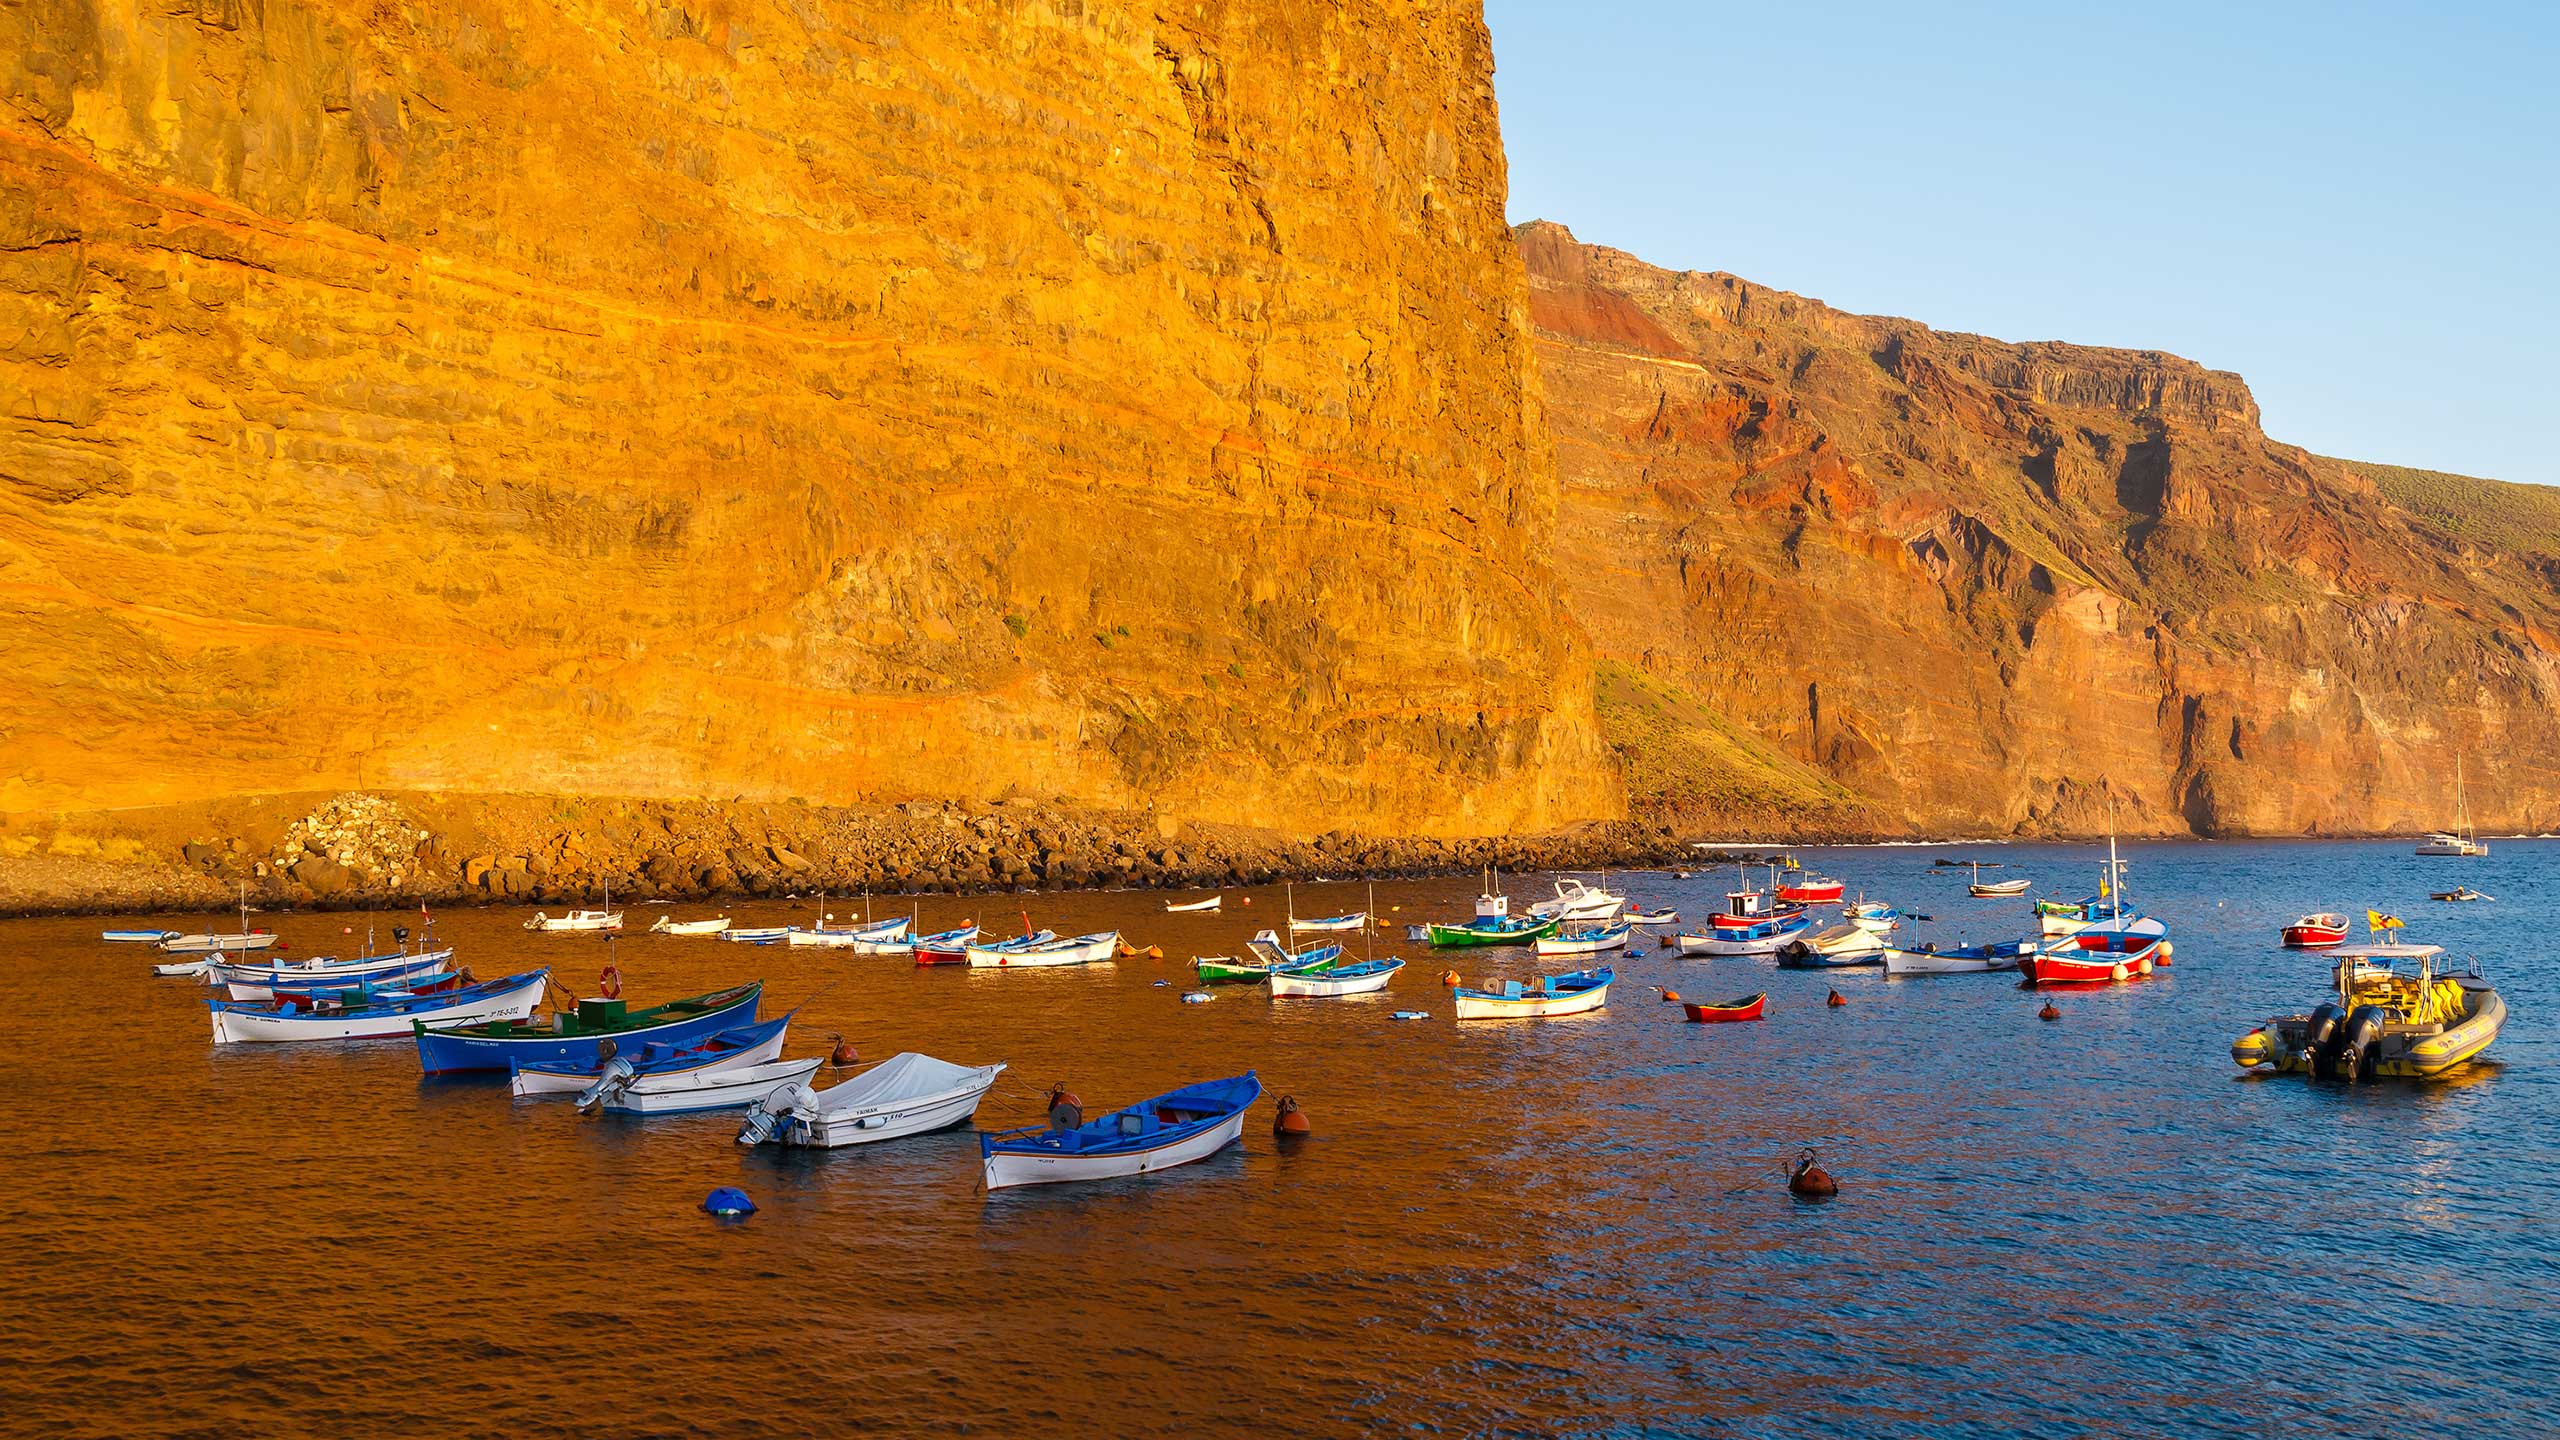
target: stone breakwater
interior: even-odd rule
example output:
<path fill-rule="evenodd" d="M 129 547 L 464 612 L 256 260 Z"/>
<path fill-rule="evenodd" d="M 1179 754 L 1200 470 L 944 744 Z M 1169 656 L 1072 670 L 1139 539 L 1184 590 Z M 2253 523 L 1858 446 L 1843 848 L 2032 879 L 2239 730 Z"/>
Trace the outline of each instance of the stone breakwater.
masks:
<path fill-rule="evenodd" d="M 1076 810 L 1022 798 L 994 803 L 919 801 L 877 807 L 354 792 L 336 795 L 251 797 L 209 806 L 117 815 L 112 838 L 83 834 L 78 816 L 55 823 L 20 815 L 0 837 L 0 911 L 17 914 L 224 907 L 245 893 L 259 907 L 394 908 L 420 903 L 570 903 L 603 899 L 704 900 L 828 892 L 889 894 L 1212 886 L 1314 878 L 1635 866 L 1702 858 L 1668 826 L 1613 821 L 1538 835 L 1454 839 L 1364 836 L 1345 832 L 1304 839 L 1239 827 L 1179 822 L 1149 813 Z"/>

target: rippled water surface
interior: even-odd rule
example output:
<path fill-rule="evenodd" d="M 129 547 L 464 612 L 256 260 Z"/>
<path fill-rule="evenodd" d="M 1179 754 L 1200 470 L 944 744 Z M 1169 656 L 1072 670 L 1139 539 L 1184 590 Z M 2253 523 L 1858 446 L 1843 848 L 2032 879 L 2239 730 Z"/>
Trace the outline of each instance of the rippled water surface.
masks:
<path fill-rule="evenodd" d="M 151 978 L 143 949 L 100 945 L 97 919 L 0 925 L 12 1033 L 0 1052 L 10 1302 L 0 1308 L 0 1431 L 76 1435 L 895 1433 L 1190 1435 L 1376 1431 L 1620 1435 L 2549 1433 L 2555 1400 L 2554 931 L 2560 847 L 2505 841 L 2484 861 L 2416 860 L 2403 843 L 2132 846 L 2136 898 L 2173 925 L 2176 965 L 2151 982 L 2062 997 L 2059 1024 L 2001 977 L 1776 971 L 1767 961 L 1627 955 L 1608 1009 L 1577 1019 L 1454 1026 L 1437 973 L 1527 974 L 1524 953 L 1416 957 L 1387 997 L 1277 1002 L 1242 987 L 1184 1006 L 1189 955 L 1230 951 L 1283 906 L 1279 890 L 1231 891 L 1225 915 L 1166 915 L 1148 894 L 923 902 L 926 928 L 1024 909 L 1065 933 L 1114 925 L 1170 957 L 1086 971 L 992 973 L 631 934 L 617 948 L 635 1002 L 763 975 L 773 1005 L 807 1004 L 789 1054 L 818 1053 L 839 1030 L 875 1060 L 903 1049 L 1014 1068 L 980 1115 L 990 1125 L 1037 1119 L 1036 1085 L 1065 1078 L 1095 1110 L 1249 1066 L 1310 1110 L 1315 1138 L 1277 1145 L 1266 1097 L 1236 1151 L 1154 1179 L 978 1196 L 968 1131 L 824 1154 L 741 1150 L 730 1116 L 590 1120 L 563 1102 L 511 1102 L 502 1083 L 422 1083 L 408 1043 L 212 1048 L 196 984 Z M 2489 1065 L 2461 1083 L 2343 1089 L 2237 1075 L 2225 1047 L 2254 1022 L 2318 1000 L 2325 965 L 2272 944 L 2297 912 L 2371 905 L 2408 915 L 2412 934 L 2481 957 L 2514 1011 Z M 2022 929 L 2025 903 L 1972 901 L 1928 860 L 1952 847 L 1807 853 L 1856 888 L 1938 917 L 1918 937 L 1987 939 Z M 599 939 L 524 933 L 521 911 L 447 911 L 438 926 L 482 977 L 547 963 L 585 989 L 606 957 Z M 1999 850 L 2046 893 L 2084 894 L 2097 872 L 2085 847 Z M 1764 1024 L 1691 1027 L 1644 986 L 1715 999 L 1768 990 Z M 1465 915 L 1475 883 L 1379 885 L 1394 920 Z M 1701 915 L 1732 877 L 1616 876 L 1639 899 Z M 1818 1145 L 1843 1194 L 1824 1206 L 1791 1202 L 1775 1170 L 1800 1144 Z M 302 954 L 342 949 L 348 916 L 268 916 Z M 763 1213 L 723 1224 L 694 1208 L 714 1185 L 751 1191 Z M 1301 914 L 1360 908 L 1358 886 L 1305 886 Z M 2456 908 L 2423 897 L 2459 877 L 2499 899 Z M 743 924 L 806 917 L 779 904 L 730 908 Z"/>

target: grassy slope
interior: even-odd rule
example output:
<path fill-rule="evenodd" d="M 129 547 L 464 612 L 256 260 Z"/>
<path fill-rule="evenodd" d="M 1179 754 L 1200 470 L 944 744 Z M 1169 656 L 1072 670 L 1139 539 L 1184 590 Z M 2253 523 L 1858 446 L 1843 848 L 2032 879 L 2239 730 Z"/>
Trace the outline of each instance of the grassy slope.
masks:
<path fill-rule="evenodd" d="M 1777 816 L 1820 824 L 1849 823 L 1859 802 L 1851 791 L 1681 691 L 1624 663 L 1604 659 L 1598 666 L 1596 701 L 1603 736 L 1622 762 L 1632 813 L 1650 818 L 1674 813 L 1741 818 Z"/>
<path fill-rule="evenodd" d="M 2375 484 L 2386 498 L 2429 527 L 2476 548 L 2502 550 L 2523 556 L 2560 561 L 2560 487 L 2513 483 L 2463 475 L 2350 460 L 2337 461 Z"/>

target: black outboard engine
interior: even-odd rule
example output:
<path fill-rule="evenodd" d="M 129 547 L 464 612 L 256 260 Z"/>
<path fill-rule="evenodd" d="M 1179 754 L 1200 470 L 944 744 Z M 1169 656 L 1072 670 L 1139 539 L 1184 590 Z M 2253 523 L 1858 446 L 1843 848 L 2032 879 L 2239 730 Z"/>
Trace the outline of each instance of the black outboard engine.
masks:
<path fill-rule="evenodd" d="M 2320 1005 L 2309 1017 L 2305 1028 L 2304 1051 L 2311 1059 L 2311 1072 L 2315 1078 L 2325 1079 L 2334 1078 L 2339 1033 L 2346 1014 L 2339 1005 L 2333 1003 Z"/>
<path fill-rule="evenodd" d="M 2351 1083 L 2361 1077 L 2370 1078 L 2378 1063 L 2378 1042 L 2388 1018 L 2386 1008 L 2375 1005 L 2358 1006 L 2348 1017 L 2341 1030 L 2336 1066 L 2337 1078 Z"/>

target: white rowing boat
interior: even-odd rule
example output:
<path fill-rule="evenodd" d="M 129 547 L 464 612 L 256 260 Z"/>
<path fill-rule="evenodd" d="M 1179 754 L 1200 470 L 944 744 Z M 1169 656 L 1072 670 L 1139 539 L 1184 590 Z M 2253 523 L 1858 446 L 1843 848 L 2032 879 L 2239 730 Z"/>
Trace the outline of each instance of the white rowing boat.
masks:
<path fill-rule="evenodd" d="M 524 923 L 524 928 L 534 931 L 557 933 L 596 933 L 622 930 L 624 915 L 622 911 L 581 909 L 572 911 L 560 917 L 552 917 L 541 911 Z"/>
<path fill-rule="evenodd" d="M 1382 991 L 1405 962 L 1399 959 L 1369 961 L 1324 971 L 1298 971 L 1276 970 L 1270 974 L 1270 993 L 1275 998 L 1334 998 Z"/>
<path fill-rule="evenodd" d="M 608 1112 L 643 1115 L 667 1115 L 736 1108 L 752 1104 L 778 1086 L 804 1084 L 824 1061 L 821 1056 L 728 1069 L 690 1070 L 639 1076 L 616 1085 L 599 1082 L 596 1101 L 581 1096 L 582 1109 L 598 1103 Z"/>
<path fill-rule="evenodd" d="M 1538 1018 L 1561 1016 L 1589 1011 L 1603 1007 L 1615 971 L 1606 969 L 1537 977 L 1526 985 L 1516 980 L 1502 982 L 1494 989 L 1457 988 L 1452 992 L 1455 1017 L 1460 1020 Z"/>
<path fill-rule="evenodd" d="M 1223 896 L 1213 896 L 1203 900 L 1185 903 L 1166 902 L 1165 909 L 1166 913 L 1190 913 L 1213 912 L 1222 910 Z"/>
<path fill-rule="evenodd" d="M 966 949 L 967 963 L 974 968 L 1037 968 L 1109 963 L 1114 959 L 1120 938 L 1119 932 L 1113 931 L 1061 939 L 1048 932 L 994 944 L 973 944 Z"/>
<path fill-rule="evenodd" d="M 725 916 L 704 920 L 676 921 L 670 916 L 661 915 L 651 927 L 650 933 L 677 936 L 702 936 L 723 934 L 730 928 L 731 920 Z"/>

